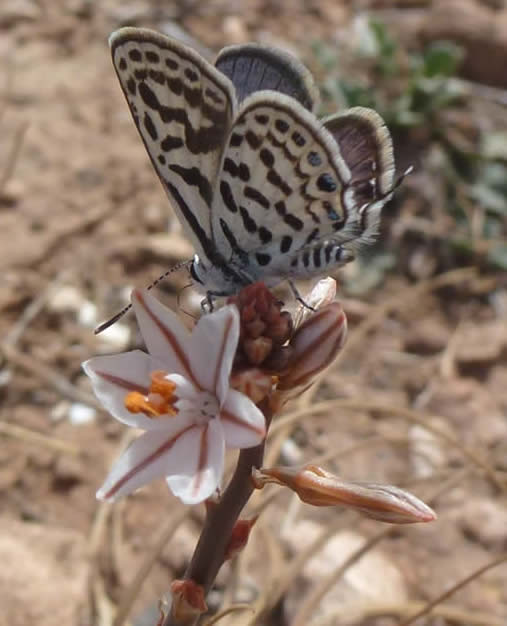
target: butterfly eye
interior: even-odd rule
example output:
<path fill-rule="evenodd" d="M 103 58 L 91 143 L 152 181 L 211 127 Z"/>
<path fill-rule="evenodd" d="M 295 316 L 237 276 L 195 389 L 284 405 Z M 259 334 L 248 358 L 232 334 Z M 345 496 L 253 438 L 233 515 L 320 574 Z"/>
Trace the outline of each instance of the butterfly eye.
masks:
<path fill-rule="evenodd" d="M 199 257 L 196 255 L 192 261 L 190 265 L 190 274 L 192 279 L 196 282 L 201 283 L 199 284 L 204 284 L 203 280 L 200 278 L 196 269 L 196 266 L 200 266 L 203 270 L 205 268 L 204 267 L 200 261 Z"/>

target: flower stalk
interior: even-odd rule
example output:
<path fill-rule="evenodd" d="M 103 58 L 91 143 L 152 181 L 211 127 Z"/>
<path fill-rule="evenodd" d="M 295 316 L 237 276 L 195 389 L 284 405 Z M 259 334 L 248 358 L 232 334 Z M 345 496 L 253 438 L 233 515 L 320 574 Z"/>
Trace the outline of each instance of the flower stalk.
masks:
<path fill-rule="evenodd" d="M 160 619 L 161 626 L 196 624 L 207 609 L 205 599 L 221 566 L 245 546 L 255 520 L 240 520 L 240 515 L 255 488 L 261 488 L 267 482 L 275 482 L 291 489 L 305 502 L 316 506 L 345 505 L 375 519 L 396 523 L 434 520 L 434 513 L 415 497 L 392 486 L 346 482 L 318 467 L 309 465 L 302 468 L 263 468 L 265 440 L 271 421 L 287 400 L 300 394 L 332 363 L 344 344 L 347 330 L 346 318 L 340 304 L 335 301 L 336 285 L 330 278 L 320 282 L 307 299 L 312 308 L 302 307 L 294 319 L 282 309 L 282 305 L 261 282 L 249 285 L 222 308 L 201 318 L 191 332 L 187 331 L 176 316 L 145 291 L 133 291 L 132 304 L 148 350 L 91 359 L 83 364 L 96 394 L 110 413 L 121 422 L 144 431 L 116 462 L 96 496 L 102 500 L 113 501 L 136 490 L 156 478 L 164 477 L 170 490 L 186 504 L 207 502 L 205 523 L 183 580 L 174 581 L 171 587 L 173 605 Z M 239 449 L 237 465 L 229 483 L 223 490 L 222 483 L 226 447 Z"/>

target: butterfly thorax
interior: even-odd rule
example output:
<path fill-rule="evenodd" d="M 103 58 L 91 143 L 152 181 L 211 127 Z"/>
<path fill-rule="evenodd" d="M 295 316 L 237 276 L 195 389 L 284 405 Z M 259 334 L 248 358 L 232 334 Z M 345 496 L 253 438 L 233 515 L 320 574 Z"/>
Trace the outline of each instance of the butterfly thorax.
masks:
<path fill-rule="evenodd" d="M 247 275 L 239 268 L 235 268 L 233 264 L 228 262 L 220 253 L 216 252 L 208 258 L 206 264 L 201 260 L 198 255 L 194 255 L 190 269 L 191 276 L 195 282 L 199 284 L 206 293 L 217 296 L 222 296 L 231 295 L 238 292 L 241 288 L 253 282 L 251 277 Z"/>

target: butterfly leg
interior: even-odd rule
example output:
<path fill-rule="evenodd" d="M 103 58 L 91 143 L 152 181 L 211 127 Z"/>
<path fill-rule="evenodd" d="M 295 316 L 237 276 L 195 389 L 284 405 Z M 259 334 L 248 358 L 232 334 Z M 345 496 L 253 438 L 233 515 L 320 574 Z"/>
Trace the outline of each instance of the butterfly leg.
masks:
<path fill-rule="evenodd" d="M 201 309 L 203 313 L 203 314 L 212 313 L 214 309 L 214 305 L 213 302 L 214 294 L 210 291 L 206 292 L 206 297 L 201 300 Z"/>
<path fill-rule="evenodd" d="M 306 309 L 312 312 L 313 312 L 317 311 L 312 307 L 306 303 L 300 294 L 294 282 L 290 279 L 288 279 L 288 283 L 295 299 Z"/>

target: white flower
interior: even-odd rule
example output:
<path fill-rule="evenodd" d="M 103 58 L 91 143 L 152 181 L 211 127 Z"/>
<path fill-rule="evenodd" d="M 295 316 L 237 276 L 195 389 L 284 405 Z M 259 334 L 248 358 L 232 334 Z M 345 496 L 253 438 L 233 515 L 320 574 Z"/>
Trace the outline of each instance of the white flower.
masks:
<path fill-rule="evenodd" d="M 165 476 L 171 491 L 186 504 L 194 504 L 209 498 L 219 485 L 223 474 L 225 447 L 247 448 L 260 444 L 265 435 L 265 420 L 263 414 L 248 397 L 229 387 L 229 380 L 239 336 L 239 314 L 236 306 L 230 305 L 202 317 L 191 334 L 183 327 L 177 316 L 145 291 L 135 290 L 132 295 L 132 304 L 149 354 L 139 350 L 109 356 L 93 358 L 83 363 L 84 370 L 91 379 L 94 392 L 107 410 L 121 422 L 145 431 L 117 460 L 105 482 L 97 493 L 97 498 L 111 502 L 135 490 L 156 478 Z"/>

